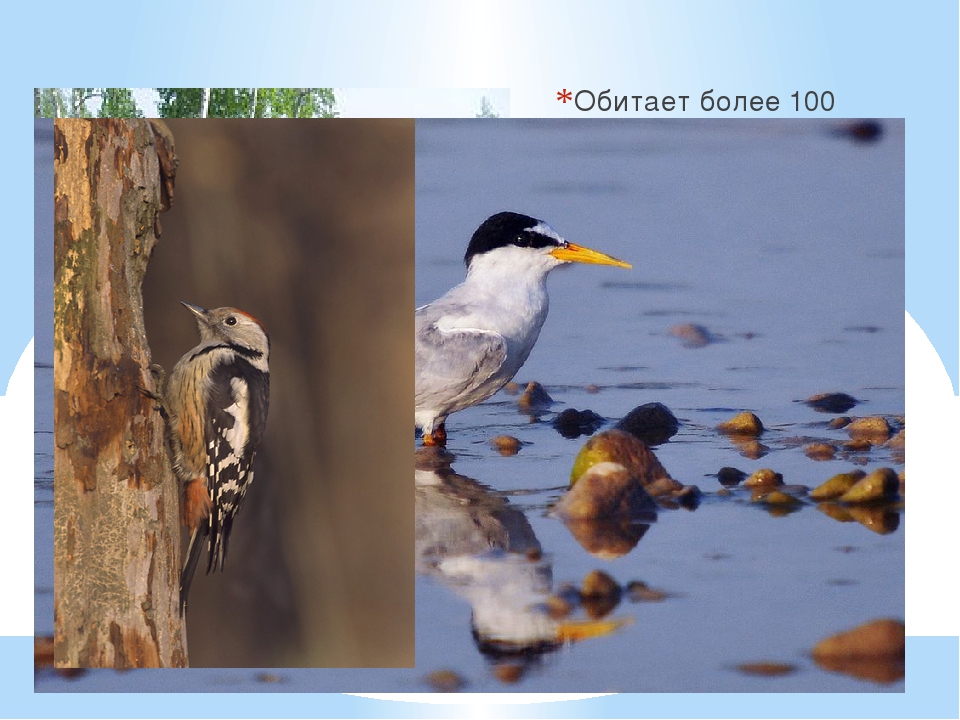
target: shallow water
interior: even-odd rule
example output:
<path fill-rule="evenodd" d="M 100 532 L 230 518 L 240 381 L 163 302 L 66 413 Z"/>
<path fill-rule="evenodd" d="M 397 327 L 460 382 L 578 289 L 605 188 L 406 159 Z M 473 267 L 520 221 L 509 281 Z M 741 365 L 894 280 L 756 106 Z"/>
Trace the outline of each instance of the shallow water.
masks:
<path fill-rule="evenodd" d="M 902 512 L 885 519 L 899 528 L 883 536 L 856 522 L 837 522 L 811 504 L 780 518 L 752 504 L 744 489 L 722 497 L 715 472 L 728 464 L 747 472 L 771 466 L 789 483 L 813 487 L 837 472 L 890 465 L 902 471 L 902 460 L 885 449 L 822 463 L 805 457 L 798 437 L 847 440 L 846 432 L 825 427 L 830 417 L 797 402 L 819 392 L 845 391 L 864 401 L 849 414 L 902 415 L 904 406 L 903 325 L 903 125 L 889 122 L 882 142 L 858 146 L 834 134 L 835 122 L 521 122 L 495 124 L 436 122 L 418 124 L 417 301 L 427 303 L 462 278 L 462 251 L 475 225 L 492 212 L 509 208 L 545 219 L 567 238 L 632 262 L 634 270 L 580 266 L 556 272 L 550 277 L 551 311 L 538 343 L 517 381 L 539 380 L 558 403 L 533 424 L 505 393 L 449 419 L 453 470 L 478 481 L 523 513 L 548 565 L 554 589 L 600 568 L 623 585 L 636 579 L 668 594 L 661 603 L 622 603 L 608 616 L 635 621 L 611 635 L 546 653 L 533 662 L 481 656 L 470 634 L 470 611 L 482 612 L 477 592 L 463 589 L 464 579 L 426 572 L 418 585 L 418 667 L 455 669 L 477 690 L 510 689 L 495 673 L 497 663 L 521 664 L 516 690 L 902 691 L 903 681 L 882 685 L 819 670 L 806 655 L 819 639 L 877 617 L 903 617 L 904 550 Z M 591 555 L 548 509 L 565 487 L 573 460 L 585 438 L 565 440 L 548 424 L 556 411 L 589 408 L 613 422 L 643 402 L 665 403 L 681 421 L 680 432 L 655 452 L 672 476 L 705 492 L 700 509 L 662 511 L 632 550 L 616 558 Z M 761 439 L 770 452 L 753 461 L 712 428 L 742 408 L 755 412 L 769 429 Z M 745 676 L 735 666 L 760 660 L 793 664 L 796 672 L 776 679 Z M 716 342 L 688 348 L 669 331 L 683 322 L 703 325 Z M 526 444 L 516 457 L 501 457 L 488 443 L 498 434 L 514 435 Z"/>
<path fill-rule="evenodd" d="M 276 683 L 251 670 L 132 673 L 94 672 L 68 682 L 41 672 L 37 690 L 124 690 L 142 686 L 153 690 L 418 692 L 429 690 L 428 673 L 453 669 L 472 691 L 903 691 L 904 681 L 881 684 L 819 669 L 807 655 L 818 640 L 876 617 L 904 618 L 904 515 L 895 512 L 896 529 L 882 535 L 857 522 L 837 522 L 810 504 L 780 518 L 753 504 L 743 489 L 722 497 L 715 472 L 728 464 L 747 472 L 771 466 L 789 483 L 813 487 L 837 472 L 888 465 L 901 472 L 903 461 L 886 448 L 819 463 L 804 456 L 797 437 L 846 440 L 845 432 L 826 428 L 829 418 L 796 401 L 819 392 L 846 391 L 862 401 L 850 414 L 900 416 L 904 410 L 903 123 L 887 122 L 881 142 L 857 145 L 833 133 L 839 122 L 570 121 L 421 121 L 417 127 L 417 304 L 431 301 L 463 277 L 462 253 L 475 226 L 491 213 L 508 208 L 544 218 L 568 239 L 632 261 L 634 270 L 583 266 L 556 271 L 550 278 L 551 310 L 539 342 L 517 380 L 539 380 L 557 402 L 537 423 L 516 410 L 515 398 L 502 393 L 448 421 L 454 474 L 418 474 L 417 668 L 400 670 L 280 670 Z M 592 555 L 549 510 L 568 482 L 570 467 L 585 438 L 565 440 L 548 424 L 557 411 L 590 408 L 612 423 L 640 404 L 656 401 L 666 404 L 681 421 L 680 432 L 655 452 L 672 476 L 704 491 L 698 510 L 661 510 L 633 548 L 617 557 Z M 524 609 L 564 583 L 576 584 L 597 568 L 622 584 L 638 580 L 667 594 L 662 602 L 621 602 L 606 617 L 633 621 L 604 637 L 512 655 L 494 652 L 474 627 L 511 615 L 521 627 L 534 624 Z M 713 427 L 742 408 L 755 412 L 769 429 L 761 439 L 770 452 L 759 460 L 748 459 Z M 37 485 L 37 628 L 45 629 L 41 528 L 49 525 L 46 485 Z M 685 347 L 669 330 L 681 322 L 704 325 L 716 341 L 699 348 Z M 777 679 L 744 675 L 735 666 L 760 660 L 791 664 L 795 671 Z M 526 444 L 515 457 L 502 457 L 488 445 L 491 437 L 512 434 Z M 37 455 L 39 479 L 47 461 Z"/>

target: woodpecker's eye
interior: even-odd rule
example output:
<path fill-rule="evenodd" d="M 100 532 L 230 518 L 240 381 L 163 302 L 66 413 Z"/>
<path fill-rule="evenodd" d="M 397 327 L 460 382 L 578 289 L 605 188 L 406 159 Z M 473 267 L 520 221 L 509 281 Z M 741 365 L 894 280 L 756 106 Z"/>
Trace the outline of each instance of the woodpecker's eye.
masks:
<path fill-rule="evenodd" d="M 231 326 L 237 325 L 237 321 L 236 317 L 232 316 L 228 316 L 224 321 L 226 325 Z"/>

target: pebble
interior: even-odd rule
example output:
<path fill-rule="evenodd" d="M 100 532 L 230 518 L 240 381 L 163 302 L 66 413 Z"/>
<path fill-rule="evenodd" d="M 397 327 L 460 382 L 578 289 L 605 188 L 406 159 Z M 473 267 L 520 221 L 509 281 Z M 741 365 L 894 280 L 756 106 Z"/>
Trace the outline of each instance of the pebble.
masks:
<path fill-rule="evenodd" d="M 832 429 L 841 429 L 849 425 L 852 421 L 851 417 L 845 416 L 834 418 L 828 423 L 828 427 Z"/>
<path fill-rule="evenodd" d="M 494 676 L 501 682 L 505 684 L 516 684 L 525 674 L 526 667 L 523 663 L 508 662 L 498 664 L 494 667 L 493 672 Z"/>
<path fill-rule="evenodd" d="M 702 498 L 702 494 L 698 487 L 691 485 L 686 485 L 675 491 L 671 494 L 672 499 L 678 503 L 683 508 L 691 510 L 696 509 L 699 505 Z"/>
<path fill-rule="evenodd" d="M 521 410 L 529 412 L 542 410 L 547 408 L 555 402 L 539 382 L 531 381 L 527 385 L 517 402 L 518 406 Z"/>
<path fill-rule="evenodd" d="M 521 390 L 521 386 L 518 382 L 510 381 L 503 387 L 503 392 L 508 395 L 516 395 L 520 394 Z"/>
<path fill-rule="evenodd" d="M 683 489 L 683 485 L 677 481 L 668 477 L 664 477 L 656 480 L 646 485 L 645 488 L 650 496 L 659 498 L 667 496 L 671 496 L 675 493 Z"/>
<path fill-rule="evenodd" d="M 803 402 L 818 412 L 839 414 L 846 412 L 858 404 L 858 401 L 850 395 L 845 393 L 821 393 L 810 397 Z"/>
<path fill-rule="evenodd" d="M 802 502 L 798 498 L 783 492 L 777 490 L 773 490 L 760 496 L 757 500 L 770 505 L 780 505 L 785 506 L 796 505 Z"/>
<path fill-rule="evenodd" d="M 707 328 L 701 325 L 689 323 L 685 323 L 676 325 L 670 328 L 670 334 L 680 339 L 684 347 L 693 348 L 701 348 L 715 342 L 715 338 Z"/>
<path fill-rule="evenodd" d="M 785 663 L 769 662 L 757 662 L 753 663 L 744 663 L 737 666 L 737 670 L 743 674 L 766 677 L 780 677 L 791 674 L 797 671 L 797 666 Z"/>
<path fill-rule="evenodd" d="M 737 485 L 747 477 L 745 472 L 733 467 L 725 466 L 720 469 L 717 474 L 718 481 L 725 487 L 733 487 Z"/>
<path fill-rule="evenodd" d="M 881 445 L 887 441 L 892 433 L 891 427 L 885 418 L 877 416 L 855 418 L 846 428 L 852 439 L 862 439 L 867 440 L 874 445 Z"/>
<path fill-rule="evenodd" d="M 903 660 L 905 656 L 905 627 L 902 622 L 891 619 L 877 619 L 858 626 L 850 630 L 833 635 L 822 640 L 812 649 L 812 657 L 818 662 L 829 659 L 880 659 Z"/>
<path fill-rule="evenodd" d="M 627 583 L 626 588 L 627 596 L 631 602 L 637 603 L 642 602 L 662 602 L 669 596 L 665 592 L 651 588 L 644 582 L 635 580 Z"/>
<path fill-rule="evenodd" d="M 603 417 L 591 410 L 578 410 L 569 408 L 564 410 L 555 417 L 551 424 L 562 436 L 568 439 L 574 439 L 583 435 L 589 435 L 597 431 L 605 421 Z"/>
<path fill-rule="evenodd" d="M 585 386 L 585 391 L 589 394 L 598 394 L 600 391 L 600 387 L 597 385 L 592 383 Z"/>
<path fill-rule="evenodd" d="M 615 425 L 615 429 L 630 433 L 648 445 L 660 445 L 676 434 L 679 428 L 679 422 L 673 413 L 664 404 L 657 402 L 643 404 L 633 409 Z"/>
<path fill-rule="evenodd" d="M 554 619 L 561 619 L 570 615 L 573 608 L 572 604 L 558 595 L 554 594 L 549 596 L 545 602 L 545 608 L 548 615 Z"/>
<path fill-rule="evenodd" d="M 590 467 L 570 488 L 555 505 L 554 512 L 560 518 L 566 520 L 589 520 L 607 518 L 639 518 L 656 512 L 656 505 L 635 475 L 622 465 L 611 462 L 601 462 Z"/>
<path fill-rule="evenodd" d="M 756 415 L 750 412 L 741 412 L 726 421 L 719 423 L 716 428 L 719 432 L 730 435 L 758 436 L 763 432 L 764 428 L 762 423 Z"/>
<path fill-rule="evenodd" d="M 855 470 L 848 473 L 840 473 L 833 476 L 812 491 L 809 496 L 812 500 L 821 501 L 837 498 L 844 494 L 866 475 L 862 470 Z"/>
<path fill-rule="evenodd" d="M 571 485 L 577 482 L 582 475 L 592 466 L 601 462 L 612 462 L 622 465 L 645 487 L 663 478 L 671 479 L 669 474 L 646 444 L 631 434 L 618 430 L 607 430 L 598 433 L 586 441 L 576 457 L 571 472 Z M 675 482 L 671 490 L 679 489 L 680 484 Z"/>
<path fill-rule="evenodd" d="M 466 684 L 466 680 L 459 674 L 452 670 L 437 670 L 429 674 L 426 679 L 427 683 L 431 686 L 434 691 L 441 692 L 456 692 L 462 689 Z"/>
<path fill-rule="evenodd" d="M 835 456 L 837 448 L 833 445 L 826 443 L 810 443 L 804 447 L 804 452 L 806 456 L 814 460 L 821 461 L 832 460 Z"/>
<path fill-rule="evenodd" d="M 854 503 L 872 502 L 884 500 L 894 500 L 898 498 L 899 478 L 893 469 L 885 467 L 876 470 L 858 481 L 848 490 L 837 499 L 841 502 Z"/>
<path fill-rule="evenodd" d="M 620 585 L 608 574 L 600 570 L 593 570 L 585 576 L 581 584 L 580 593 L 582 598 L 601 598 L 620 597 L 622 591 Z"/>
<path fill-rule="evenodd" d="M 783 481 L 782 475 L 768 468 L 763 468 L 752 473 L 744 482 L 744 487 L 772 487 L 782 485 Z"/>
<path fill-rule="evenodd" d="M 518 453 L 522 445 L 521 441 L 515 437 L 507 435 L 502 435 L 494 437 L 490 440 L 490 444 L 503 456 L 513 456 Z"/>

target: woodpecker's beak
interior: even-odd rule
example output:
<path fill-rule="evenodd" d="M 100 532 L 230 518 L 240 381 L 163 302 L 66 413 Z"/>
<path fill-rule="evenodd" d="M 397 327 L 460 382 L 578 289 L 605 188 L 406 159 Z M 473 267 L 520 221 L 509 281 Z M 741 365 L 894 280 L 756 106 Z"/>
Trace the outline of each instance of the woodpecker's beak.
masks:
<path fill-rule="evenodd" d="M 563 247 L 559 247 L 551 251 L 549 254 L 561 261 L 591 264 L 610 265 L 629 269 L 633 267 L 630 264 L 600 252 L 581 246 L 572 243 L 568 243 Z"/>
<path fill-rule="evenodd" d="M 201 307 L 182 301 L 180 303 L 184 306 L 198 317 L 203 318 L 207 311 Z"/>

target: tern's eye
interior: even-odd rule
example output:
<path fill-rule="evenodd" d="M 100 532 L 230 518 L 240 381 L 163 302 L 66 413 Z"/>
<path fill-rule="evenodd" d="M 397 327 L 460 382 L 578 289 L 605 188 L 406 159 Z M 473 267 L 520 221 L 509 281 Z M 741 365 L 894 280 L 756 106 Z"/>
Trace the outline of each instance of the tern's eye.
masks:
<path fill-rule="evenodd" d="M 237 324 L 237 318 L 233 316 L 228 316 L 224 321 L 225 324 L 229 326 L 233 326 Z"/>
<path fill-rule="evenodd" d="M 526 233 L 522 233 L 517 235 L 514 241 L 515 245 L 519 247 L 530 247 L 532 242 L 530 236 Z"/>

